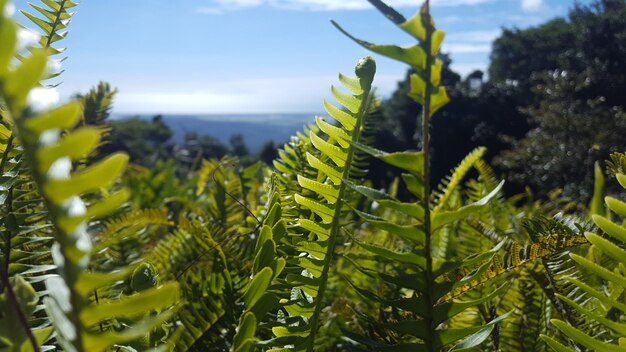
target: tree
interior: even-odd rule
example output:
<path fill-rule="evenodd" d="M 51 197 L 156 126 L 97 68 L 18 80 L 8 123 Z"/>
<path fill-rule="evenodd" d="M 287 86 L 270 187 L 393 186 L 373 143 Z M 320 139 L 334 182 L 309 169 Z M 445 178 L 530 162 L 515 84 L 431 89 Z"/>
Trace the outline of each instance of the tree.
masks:
<path fill-rule="evenodd" d="M 568 21 L 560 20 L 557 31 L 554 22 L 539 27 L 507 34 L 497 40 L 490 70 L 496 80 L 517 80 L 519 87 L 532 87 L 528 107 L 524 109 L 532 126 L 531 131 L 523 138 L 512 142 L 510 150 L 503 152 L 495 162 L 515 185 L 529 185 L 535 189 L 546 192 L 554 188 L 563 188 L 566 196 L 586 202 L 589 197 L 593 176 L 593 163 L 608 158 L 608 153 L 626 150 L 626 144 L 621 137 L 626 131 L 624 116 L 626 104 L 623 93 L 626 88 L 626 2 L 622 0 L 601 0 L 589 6 L 577 6 L 570 12 Z M 528 43 L 530 39 L 539 42 L 562 42 L 570 48 L 563 52 L 558 45 L 551 49 L 546 47 L 538 48 Z M 525 61 L 525 56 L 531 54 L 533 62 L 527 62 L 528 69 L 518 70 L 513 62 L 503 61 L 502 57 L 507 57 L 512 61 Z M 528 93 L 519 92 L 523 102 Z M 500 70 L 506 65 L 511 65 L 511 70 Z M 523 80 L 524 75 L 531 79 Z"/>
<path fill-rule="evenodd" d="M 275 160 L 278 156 L 278 149 L 274 142 L 275 141 L 269 141 L 263 145 L 260 152 L 259 153 L 259 159 L 268 165 L 272 165 L 274 158 Z"/>
<path fill-rule="evenodd" d="M 191 155 L 199 155 L 205 159 L 220 159 L 228 153 L 228 147 L 214 137 L 205 135 L 199 135 L 194 132 L 190 132 L 185 135 L 185 140 L 182 148 L 189 150 Z"/>
<path fill-rule="evenodd" d="M 577 41 L 575 30 L 571 24 L 566 19 L 558 18 L 536 27 L 524 30 L 516 29 L 504 29 L 502 35 L 495 40 L 490 57 L 491 61 L 488 72 L 491 82 L 515 84 L 526 90 L 532 83 L 533 74 L 559 68 L 571 70 L 572 58 L 575 54 L 571 45 Z"/>
<path fill-rule="evenodd" d="M 546 83 L 538 88 L 544 90 L 544 98 L 539 104 L 526 110 L 535 126 L 524 138 L 513 142 L 511 149 L 503 152 L 495 160 L 496 165 L 507 172 L 508 180 L 518 185 L 526 185 L 536 190 L 547 191 L 558 188 L 563 189 L 564 195 L 583 202 L 589 199 L 593 190 L 594 173 L 594 163 L 607 159 L 610 153 L 626 151 L 626 141 L 623 137 L 626 133 L 626 115 L 622 108 L 609 105 L 603 97 L 587 100 L 571 99 L 577 89 L 586 84 L 577 76 L 572 77 L 563 71 L 556 71 L 551 75 L 545 76 Z"/>
<path fill-rule="evenodd" d="M 110 141 L 102 147 L 103 152 L 110 153 L 121 151 L 128 153 L 131 162 L 148 167 L 152 165 L 159 159 L 166 159 L 171 157 L 172 149 L 172 145 L 169 141 L 172 135 L 172 132 L 162 119 L 162 116 L 158 115 L 149 120 L 143 120 L 138 117 L 122 120 L 110 121 L 111 130 Z"/>
<path fill-rule="evenodd" d="M 244 157 L 249 155 L 249 151 L 248 148 L 245 143 L 243 135 L 239 134 L 236 134 L 230 137 L 231 154 L 232 154 L 239 157 Z"/>

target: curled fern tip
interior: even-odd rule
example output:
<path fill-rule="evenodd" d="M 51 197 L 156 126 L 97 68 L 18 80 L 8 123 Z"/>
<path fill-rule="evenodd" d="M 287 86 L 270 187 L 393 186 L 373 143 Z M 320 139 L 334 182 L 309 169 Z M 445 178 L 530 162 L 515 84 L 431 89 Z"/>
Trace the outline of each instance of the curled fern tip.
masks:
<path fill-rule="evenodd" d="M 367 56 L 361 59 L 360 59 L 355 68 L 356 76 L 360 79 L 361 87 L 367 91 L 371 86 L 376 72 L 376 62 L 371 56 Z"/>

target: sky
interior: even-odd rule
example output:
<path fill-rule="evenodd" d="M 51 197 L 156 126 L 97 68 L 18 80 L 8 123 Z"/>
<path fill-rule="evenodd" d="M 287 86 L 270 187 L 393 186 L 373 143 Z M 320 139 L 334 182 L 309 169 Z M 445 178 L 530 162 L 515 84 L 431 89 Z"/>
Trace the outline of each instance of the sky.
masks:
<path fill-rule="evenodd" d="M 76 93 L 84 92 L 104 79 L 120 90 L 113 109 L 116 114 L 158 114 L 305 113 L 322 111 L 322 99 L 329 96 L 329 86 L 337 83 L 337 73 L 353 74 L 355 63 L 362 57 L 370 54 L 337 31 L 329 22 L 332 18 L 355 36 L 375 43 L 409 45 L 413 40 L 378 12 L 365 0 L 82 0 L 70 25 L 70 33 L 59 45 L 66 48 L 61 83 L 56 92 L 43 93 L 50 99 L 66 100 Z M 432 12 L 438 28 L 448 32 L 442 49 L 453 58 L 453 70 L 465 75 L 476 69 L 486 70 L 492 41 L 501 33 L 502 28 L 526 28 L 566 14 L 574 0 L 431 0 Z M 378 67 L 375 84 L 382 97 L 389 96 L 406 73 L 406 66 L 374 54 Z M 409 18 L 418 8 L 421 0 L 388 0 L 389 4 Z M 21 14 L 16 12 L 15 19 L 32 27 Z M 20 0 L 16 7 L 21 10 L 27 6 Z"/>

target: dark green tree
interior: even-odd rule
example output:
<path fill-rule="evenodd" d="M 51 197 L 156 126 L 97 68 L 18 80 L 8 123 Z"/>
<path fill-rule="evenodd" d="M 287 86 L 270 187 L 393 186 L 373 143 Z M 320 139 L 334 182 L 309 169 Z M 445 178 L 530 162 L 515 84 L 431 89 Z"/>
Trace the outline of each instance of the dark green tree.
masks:
<path fill-rule="evenodd" d="M 278 157 L 278 149 L 274 142 L 275 141 L 268 141 L 262 146 L 260 151 L 259 154 L 259 159 L 268 165 L 272 165 L 273 161 Z"/>
<path fill-rule="evenodd" d="M 559 68 L 564 69 L 572 69 L 572 56 L 575 56 L 575 52 L 572 48 L 572 44 L 576 42 L 576 34 L 572 25 L 565 18 L 558 18 L 536 27 L 523 30 L 517 29 L 504 29 L 502 35 L 494 41 L 491 57 L 491 61 L 488 72 L 490 81 L 494 83 L 504 83 L 519 86 L 521 90 L 528 90 L 533 80 L 533 75 L 542 72 Z"/>
<path fill-rule="evenodd" d="M 524 138 L 513 142 L 510 150 L 502 153 L 495 162 L 515 185 L 530 185 L 533 189 L 547 192 L 555 187 L 564 189 L 565 195 L 584 202 L 589 198 L 593 176 L 593 163 L 607 159 L 609 152 L 626 150 L 626 142 L 621 137 L 626 131 L 624 112 L 626 105 L 626 2 L 622 0 L 600 0 L 589 6 L 576 6 L 570 12 L 567 20 L 555 20 L 545 25 L 523 31 L 510 32 L 496 41 L 490 72 L 493 80 L 497 80 L 518 90 L 518 96 L 529 104 L 524 110 L 533 128 Z M 554 42 L 554 47 L 535 47 L 531 42 Z M 561 42 L 569 48 L 564 51 L 556 42 Z M 513 64 L 526 61 L 526 68 Z M 522 92 L 521 87 L 530 88 L 528 92 Z"/>
<path fill-rule="evenodd" d="M 575 92 L 585 86 L 584 77 L 570 77 L 563 71 L 555 71 L 553 75 L 545 77 L 546 83 L 538 88 L 544 90 L 544 97 L 539 104 L 526 110 L 535 126 L 524 138 L 514 141 L 511 149 L 503 152 L 495 160 L 496 165 L 507 172 L 508 180 L 518 185 L 528 185 L 534 190 L 563 189 L 564 195 L 580 201 L 587 201 L 593 192 L 594 170 L 594 163 L 608 158 L 609 153 L 626 151 L 626 141 L 623 137 L 626 133 L 626 115 L 621 107 L 612 106 L 602 97 L 587 100 L 573 99 Z"/>
<path fill-rule="evenodd" d="M 234 134 L 236 135 L 231 136 L 230 140 L 231 154 L 240 157 L 244 157 L 250 155 L 249 150 L 245 143 L 243 135 L 239 134 Z"/>
<path fill-rule="evenodd" d="M 190 132 L 185 135 L 185 140 L 182 148 L 189 150 L 191 155 L 199 155 L 203 158 L 208 160 L 211 159 L 220 159 L 228 153 L 228 147 L 214 137 L 205 135 L 199 135 L 194 132 Z"/>
<path fill-rule="evenodd" d="M 173 133 L 163 120 L 162 116 L 158 115 L 149 120 L 141 119 L 137 117 L 121 120 L 115 120 L 110 122 L 111 131 L 110 138 L 110 142 L 104 145 L 102 149 L 104 153 L 112 153 L 118 151 L 123 151 L 129 154 L 131 162 L 140 165 L 150 167 L 159 159 L 170 159 L 172 156 L 172 146 L 170 139 Z"/>

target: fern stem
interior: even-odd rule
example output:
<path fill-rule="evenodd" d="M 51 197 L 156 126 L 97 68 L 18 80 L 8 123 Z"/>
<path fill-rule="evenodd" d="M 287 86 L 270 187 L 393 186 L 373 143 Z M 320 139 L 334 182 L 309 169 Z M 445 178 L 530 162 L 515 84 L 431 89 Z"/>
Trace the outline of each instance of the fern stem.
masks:
<path fill-rule="evenodd" d="M 45 49 L 49 48 L 52 44 L 52 40 L 56 32 L 56 28 L 59 24 L 61 20 L 61 16 L 65 9 L 65 6 L 66 0 L 63 0 L 60 4 L 60 9 L 56 12 L 56 16 L 55 20 L 52 25 L 50 33 L 47 38 Z"/>
<path fill-rule="evenodd" d="M 5 151 L 3 154 L 2 160 L 0 162 L 0 174 L 4 174 L 4 167 L 9 158 L 9 154 L 12 150 L 13 146 L 14 135 L 11 133 L 7 141 L 7 145 L 6 146 Z"/>
<path fill-rule="evenodd" d="M 10 304 L 14 309 L 18 317 L 19 323 L 23 329 L 27 337 L 33 348 L 33 352 L 40 352 L 40 348 L 28 322 L 28 319 L 23 311 L 12 286 L 9 280 L 9 276 L 8 271 L 3 268 L 5 267 L 0 267 L 0 278 L 4 284 L 7 295 L 7 299 Z"/>
<path fill-rule="evenodd" d="M 84 327 L 79 315 L 81 310 L 84 306 L 84 301 L 81 295 L 76 289 L 76 285 L 79 273 L 75 271 L 67 269 L 71 265 L 69 261 L 66 264 L 66 268 L 60 269 L 64 271 L 63 278 L 69 290 L 69 300 L 71 307 L 71 311 L 68 315 L 69 320 L 76 329 L 76 337 L 72 342 L 79 352 L 84 351 L 82 334 Z M 55 240 L 60 247 L 61 253 L 66 256 L 66 250 L 64 241 L 60 239 L 66 237 L 67 233 L 60 231 L 61 227 L 57 221 L 65 211 L 59 206 L 55 204 L 43 190 L 43 186 L 45 183 L 45 175 L 40 172 L 36 167 L 31 167 L 31 174 L 39 190 L 39 192 L 49 212 L 51 220 L 57 232 Z M 37 165 L 37 159 L 35 155 L 35 146 L 31 144 L 24 138 L 20 138 L 24 147 L 24 156 L 30 161 L 29 165 Z M 24 120 L 23 118 L 16 121 L 16 134 L 20 137 L 20 132 L 27 130 L 23 126 Z"/>
<path fill-rule="evenodd" d="M 431 113 L 431 98 L 433 86 L 431 80 L 432 72 L 431 68 L 434 63 L 431 47 L 432 45 L 432 37 L 434 30 L 429 17 L 429 0 L 426 0 L 422 14 L 422 21 L 425 25 L 426 29 L 425 47 L 426 57 L 426 69 L 424 73 L 424 79 L 426 83 L 422 113 L 422 143 L 423 162 L 424 192 L 422 200 L 424 209 L 424 221 L 425 243 L 424 248 L 426 264 L 426 280 L 428 287 L 432 287 L 434 282 L 432 266 L 432 245 L 430 195 L 431 192 L 429 162 L 430 158 L 430 137 L 429 132 Z M 424 317 L 426 325 L 430 330 L 434 330 L 432 316 L 432 314 L 428 314 Z M 435 303 L 430 293 L 430 289 L 425 291 L 425 298 L 431 308 Z M 433 350 L 433 341 L 429 337 L 425 342 L 427 351 Z"/>
<path fill-rule="evenodd" d="M 12 231 L 7 231 L 7 238 L 5 238 L 4 257 L 4 263 L 1 264 L 4 265 L 4 269 L 8 276 L 9 269 L 11 246 L 11 240 L 13 236 Z M 0 162 L 0 175 L 4 175 L 4 168 L 6 163 L 8 159 L 13 146 L 14 135 L 11 133 L 8 139 L 5 151 Z M 7 198 L 7 210 L 5 216 L 12 212 L 12 194 L 13 186 L 9 190 L 9 194 Z M 0 293 L 3 289 L 2 284 L 0 286 Z"/>
<path fill-rule="evenodd" d="M 340 218 L 346 186 L 346 182 L 341 182 L 333 216 L 333 220 L 327 247 L 324 266 L 320 278 L 321 282 L 318 291 L 315 308 L 311 322 L 311 332 L 309 336 L 310 342 L 307 348 L 307 352 L 313 352 L 315 345 L 315 338 L 317 333 L 319 322 L 319 318 L 323 304 L 324 296 L 328 281 L 328 274 L 333 257 L 338 233 L 340 228 Z M 371 95 L 369 90 L 366 90 L 362 103 L 357 114 L 357 122 L 352 132 L 350 140 L 358 142 L 363 122 L 364 117 L 370 104 L 370 99 Z M 355 148 L 352 144 L 349 148 L 347 157 L 342 175 L 342 181 L 349 178 L 353 160 Z"/>

